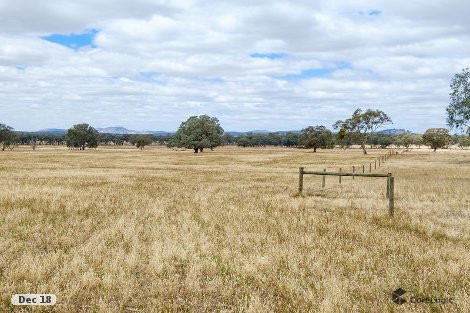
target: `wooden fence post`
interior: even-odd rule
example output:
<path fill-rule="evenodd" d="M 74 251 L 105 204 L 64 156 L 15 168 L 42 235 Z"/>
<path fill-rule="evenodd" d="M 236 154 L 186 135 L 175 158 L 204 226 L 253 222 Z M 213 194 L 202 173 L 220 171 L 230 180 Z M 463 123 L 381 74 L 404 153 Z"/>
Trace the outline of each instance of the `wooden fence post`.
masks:
<path fill-rule="evenodd" d="M 365 173 L 365 165 L 362 165 L 362 173 Z"/>
<path fill-rule="evenodd" d="M 387 179 L 389 182 L 389 214 L 392 218 L 394 215 L 394 177 L 390 175 Z"/>
<path fill-rule="evenodd" d="M 352 173 L 355 173 L 355 166 L 352 166 Z M 354 175 L 353 177 L 353 181 L 355 179 Z"/>
<path fill-rule="evenodd" d="M 386 192 L 386 196 L 387 200 L 389 197 L 389 193 L 390 189 L 389 190 L 390 186 L 389 188 L 390 184 L 389 177 L 387 177 L 387 183 Z M 390 172 L 389 175 L 390 177 Z"/>
<path fill-rule="evenodd" d="M 372 163 L 370 163 L 369 166 L 369 172 L 373 171 L 372 170 Z"/>
<path fill-rule="evenodd" d="M 377 162 L 375 159 L 374 164 L 374 169 L 377 169 Z"/>
<path fill-rule="evenodd" d="M 379 157 L 378 162 L 379 168 L 381 165 L 381 157 Z"/>
<path fill-rule="evenodd" d="M 303 176 L 307 174 L 320 175 L 322 176 L 322 188 L 326 188 L 326 176 L 339 176 L 340 185 L 342 180 L 342 176 L 351 176 L 354 178 L 355 176 L 364 177 L 380 177 L 387 178 L 387 185 L 386 194 L 389 201 L 389 214 L 392 218 L 394 215 L 394 178 L 392 173 L 385 174 L 371 173 L 365 174 L 367 173 L 342 173 L 342 168 L 339 168 L 339 173 L 331 172 L 327 172 L 326 168 L 322 171 L 305 171 L 303 167 L 299 167 L 299 193 L 303 192 Z M 372 164 L 370 163 L 370 169 Z M 353 165 L 353 171 L 355 168 Z"/>

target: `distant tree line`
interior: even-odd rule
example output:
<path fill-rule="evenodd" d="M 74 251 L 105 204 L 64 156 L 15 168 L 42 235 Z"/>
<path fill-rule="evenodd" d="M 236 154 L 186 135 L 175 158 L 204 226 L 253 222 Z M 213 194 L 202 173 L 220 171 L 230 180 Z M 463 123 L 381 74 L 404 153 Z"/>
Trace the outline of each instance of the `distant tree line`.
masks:
<path fill-rule="evenodd" d="M 341 131 L 331 132 L 323 126 L 308 126 L 300 132 L 276 133 L 254 133 L 236 134 L 224 133 L 221 137 L 220 145 L 227 145 L 243 147 L 264 147 L 269 146 L 302 148 L 315 150 L 335 147 L 348 148 L 352 146 L 362 144 L 353 136 L 346 136 Z M 404 148 L 427 146 L 432 148 L 436 145 L 440 148 L 450 145 L 457 145 L 462 148 L 470 148 L 470 136 L 462 134 L 450 135 L 444 131 L 433 131 L 435 135 L 426 135 L 426 142 L 423 138 L 423 135 L 407 133 L 395 135 L 373 133 L 368 135 L 365 145 L 371 148 L 387 148 L 391 147 Z M 78 144 L 74 144 L 69 140 L 66 134 L 57 134 L 18 132 L 14 132 L 11 127 L 0 124 L 0 150 L 12 149 L 18 145 L 61 145 L 68 145 L 72 148 L 79 148 Z M 97 145 L 133 145 L 141 149 L 148 145 L 157 145 L 175 147 L 175 134 L 164 134 L 160 135 L 150 134 L 120 134 L 98 133 Z M 433 147 L 432 139 L 436 142 Z"/>
<path fill-rule="evenodd" d="M 326 149 L 335 147 L 348 148 L 354 145 L 360 145 L 360 143 L 352 139 L 343 140 L 339 132 L 335 133 L 320 135 L 318 139 L 312 139 L 309 141 L 308 136 L 303 133 L 289 133 L 285 134 L 273 133 L 263 134 L 251 133 L 236 136 L 232 135 L 224 135 L 224 145 L 235 145 L 243 147 L 260 147 L 269 146 L 290 147 L 305 148 L 310 149 L 321 148 Z M 431 146 L 431 144 L 424 144 L 423 135 L 419 134 L 404 133 L 399 135 L 389 134 L 373 134 L 369 135 L 365 144 L 370 148 L 387 148 L 391 147 L 400 148 L 405 148 L 427 146 Z M 457 145 L 462 148 L 469 147 L 470 136 L 464 135 L 453 134 L 443 147 L 450 145 Z"/>
<path fill-rule="evenodd" d="M 150 144 L 155 143 L 155 144 L 166 145 L 170 141 L 173 136 L 172 134 L 155 135 L 151 134 L 147 134 L 143 135 L 139 134 L 120 134 L 98 133 L 98 139 L 99 145 L 134 145 L 139 141 L 139 137 L 144 137 L 150 139 Z M 33 141 L 40 145 L 67 145 L 67 134 L 53 134 L 47 133 L 25 132 L 15 132 L 18 138 L 17 143 L 21 145 L 30 145 Z"/>

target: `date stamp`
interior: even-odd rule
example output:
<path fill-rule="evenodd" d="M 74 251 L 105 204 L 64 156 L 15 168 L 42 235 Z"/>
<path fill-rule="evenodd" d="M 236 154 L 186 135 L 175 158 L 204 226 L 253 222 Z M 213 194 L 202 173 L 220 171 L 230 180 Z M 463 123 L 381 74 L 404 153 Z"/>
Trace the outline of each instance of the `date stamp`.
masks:
<path fill-rule="evenodd" d="M 11 297 L 11 303 L 14 305 L 55 305 L 56 303 L 56 295 L 52 294 L 16 294 Z"/>

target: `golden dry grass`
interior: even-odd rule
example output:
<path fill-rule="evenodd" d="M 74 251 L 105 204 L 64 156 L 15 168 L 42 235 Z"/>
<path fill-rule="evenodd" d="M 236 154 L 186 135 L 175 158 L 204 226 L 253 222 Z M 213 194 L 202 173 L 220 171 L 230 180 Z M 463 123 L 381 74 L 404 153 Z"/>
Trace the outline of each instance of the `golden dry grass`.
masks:
<path fill-rule="evenodd" d="M 373 150 L 366 157 L 358 150 L 323 150 L 314 154 L 303 150 L 280 148 L 220 148 L 200 154 L 163 148 L 137 149 L 102 148 L 97 150 L 77 151 L 41 147 L 34 152 L 26 148 L 0 153 L 1 188 L 0 193 L 0 312 L 158 312 L 163 311 L 284 312 L 470 312 L 470 152 L 420 150 L 396 156 L 375 172 L 391 172 L 395 175 L 396 204 L 395 219 L 388 218 L 384 179 L 344 178 L 340 187 L 336 178 L 327 178 L 327 191 L 320 191 L 321 177 L 306 176 L 304 197 L 296 196 L 299 166 L 320 170 L 366 164 L 385 151 Z M 394 305 L 389 294 L 399 286 L 419 296 L 452 296 L 457 303 L 445 305 L 414 304 Z M 10 297 L 17 293 L 55 293 L 58 300 L 56 307 L 21 308 L 10 305 Z"/>

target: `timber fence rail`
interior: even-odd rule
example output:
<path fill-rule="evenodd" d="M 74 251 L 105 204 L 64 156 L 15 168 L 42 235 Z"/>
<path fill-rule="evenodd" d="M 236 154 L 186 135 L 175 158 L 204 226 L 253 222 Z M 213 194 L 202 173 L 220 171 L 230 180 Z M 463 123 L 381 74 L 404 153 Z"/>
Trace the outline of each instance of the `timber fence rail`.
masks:
<path fill-rule="evenodd" d="M 306 171 L 303 167 L 299 167 L 299 187 L 298 189 L 299 193 L 303 193 L 303 175 L 322 175 L 322 187 L 325 187 L 325 176 L 339 176 L 341 180 L 341 176 L 364 177 L 383 178 L 387 178 L 386 195 L 389 201 L 389 214 L 392 218 L 394 215 L 394 178 L 391 173 L 385 174 L 369 173 L 371 174 L 361 173 L 355 173 L 333 172 L 326 172 L 326 170 L 322 171 Z"/>
<path fill-rule="evenodd" d="M 368 167 L 364 164 L 358 167 L 352 165 L 352 172 L 343 172 L 343 168 L 339 168 L 339 172 L 327 172 L 326 168 L 321 171 L 315 171 L 305 170 L 303 166 L 299 168 L 299 181 L 298 192 L 303 193 L 304 175 L 317 175 L 322 176 L 322 191 L 326 186 L 326 176 L 338 176 L 339 184 L 342 184 L 342 178 L 343 176 L 355 178 L 356 177 L 383 178 L 387 178 L 386 196 L 388 199 L 389 216 L 394 216 L 394 176 L 390 173 L 385 174 L 377 173 L 372 173 L 373 169 L 375 170 L 379 167 L 383 166 L 388 159 L 394 155 L 398 155 L 399 153 L 390 149 L 385 155 L 381 155 L 373 162 L 369 162 Z M 356 168 L 362 169 L 362 173 L 356 172 Z M 369 173 L 366 173 L 366 168 L 368 168 Z"/>

